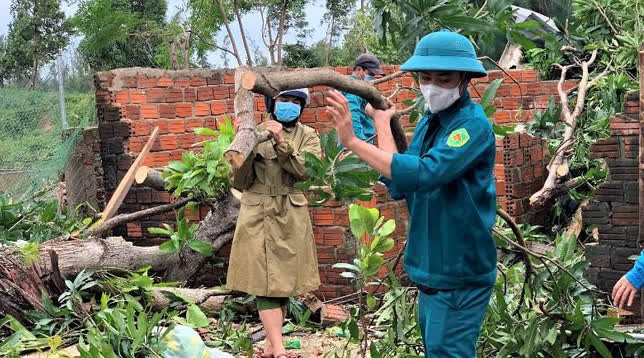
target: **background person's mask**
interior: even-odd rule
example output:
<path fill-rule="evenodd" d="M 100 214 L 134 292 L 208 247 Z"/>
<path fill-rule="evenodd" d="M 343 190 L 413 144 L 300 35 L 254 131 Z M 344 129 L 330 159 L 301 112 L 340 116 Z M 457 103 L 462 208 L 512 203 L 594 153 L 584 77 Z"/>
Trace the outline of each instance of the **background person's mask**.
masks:
<path fill-rule="evenodd" d="M 449 107 L 461 97 L 459 86 L 449 89 L 443 88 L 433 84 L 425 85 L 421 84 L 420 89 L 427 105 L 432 113 L 437 113 Z"/>
<path fill-rule="evenodd" d="M 297 119 L 300 115 L 301 111 L 301 107 L 295 103 L 289 102 L 276 102 L 274 114 L 277 120 L 281 122 L 288 123 L 293 121 Z"/>

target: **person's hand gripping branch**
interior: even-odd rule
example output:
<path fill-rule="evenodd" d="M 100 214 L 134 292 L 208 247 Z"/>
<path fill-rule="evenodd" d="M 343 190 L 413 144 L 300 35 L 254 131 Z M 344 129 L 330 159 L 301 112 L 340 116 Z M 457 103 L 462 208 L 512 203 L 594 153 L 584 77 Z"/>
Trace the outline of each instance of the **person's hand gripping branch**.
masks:
<path fill-rule="evenodd" d="M 363 160 L 374 169 L 386 177 L 391 178 L 391 170 L 390 168 L 393 154 L 379 149 L 371 144 L 362 141 L 354 135 L 351 114 L 347 100 L 341 93 L 336 90 L 332 90 L 328 92 L 326 100 L 328 104 L 326 109 L 336 129 L 338 137 L 343 146 L 351 151 Z M 384 123 L 386 118 L 390 118 L 395 112 L 395 108 L 390 102 L 391 108 L 385 111 L 374 111 L 374 115 L 380 118 Z M 378 135 L 380 136 L 381 131 L 389 131 L 385 137 L 391 137 L 388 121 L 386 127 L 382 129 L 377 127 Z"/>
<path fill-rule="evenodd" d="M 282 124 L 274 120 L 268 120 L 266 123 L 266 129 L 272 136 L 275 141 L 278 145 L 282 143 L 285 139 L 282 132 L 283 128 Z"/>

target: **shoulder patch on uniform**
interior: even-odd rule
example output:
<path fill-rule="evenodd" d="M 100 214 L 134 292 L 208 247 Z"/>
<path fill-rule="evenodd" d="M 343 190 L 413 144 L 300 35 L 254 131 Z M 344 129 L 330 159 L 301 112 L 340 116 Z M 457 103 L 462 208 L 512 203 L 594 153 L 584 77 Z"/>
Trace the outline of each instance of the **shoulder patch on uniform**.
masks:
<path fill-rule="evenodd" d="M 449 136 L 447 141 L 447 145 L 451 147 L 461 147 L 466 144 L 469 140 L 470 138 L 469 134 L 465 128 L 461 128 L 451 132 Z"/>

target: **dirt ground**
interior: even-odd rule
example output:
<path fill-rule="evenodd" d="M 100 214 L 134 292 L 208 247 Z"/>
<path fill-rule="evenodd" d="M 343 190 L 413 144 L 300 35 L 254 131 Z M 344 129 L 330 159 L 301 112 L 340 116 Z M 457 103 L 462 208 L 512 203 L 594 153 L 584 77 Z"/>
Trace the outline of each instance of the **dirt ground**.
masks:
<path fill-rule="evenodd" d="M 288 351 L 300 355 L 304 358 L 318 357 L 322 357 L 328 352 L 332 352 L 337 349 L 341 352 L 342 349 L 346 343 L 346 339 L 335 335 L 332 335 L 324 331 L 319 331 L 315 332 L 295 332 L 284 337 L 284 343 L 298 339 L 301 343 L 301 349 L 293 349 Z M 261 352 L 265 344 L 265 340 L 257 343 L 254 347 L 256 352 Z M 358 357 L 359 348 L 352 344 L 352 357 Z M 236 356 L 237 358 L 248 357 L 248 354 L 241 353 Z M 332 358 L 333 354 L 329 354 L 328 357 Z"/>

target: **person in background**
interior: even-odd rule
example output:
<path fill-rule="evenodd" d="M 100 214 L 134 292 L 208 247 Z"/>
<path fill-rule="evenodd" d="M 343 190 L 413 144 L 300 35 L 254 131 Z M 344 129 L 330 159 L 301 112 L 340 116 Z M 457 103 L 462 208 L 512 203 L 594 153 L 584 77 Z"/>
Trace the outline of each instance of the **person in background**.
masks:
<path fill-rule="evenodd" d="M 411 144 L 405 153 L 397 153 L 389 123 L 396 110 L 392 102 L 388 110 L 367 109 L 372 115 L 378 136 L 378 147 L 360 140 L 354 133 L 347 100 L 338 91 L 331 91 L 327 96 L 329 117 L 334 123 L 341 143 L 382 175 L 382 179 L 394 199 L 406 199 L 409 212 L 409 233 L 404 259 L 404 267 L 409 277 L 419 287 L 418 320 L 425 348 L 425 358 L 476 358 L 476 344 L 496 279 L 496 248 L 491 231 L 496 215 L 496 198 L 493 172 L 496 152 L 495 139 L 492 126 L 480 105 L 472 101 L 467 88 L 470 78 L 486 76 L 486 72 L 478 60 L 473 45 L 465 36 L 449 31 L 439 31 L 424 36 L 417 44 L 414 55 L 401 66 L 401 70 L 417 72 L 421 91 L 429 109 L 416 127 Z"/>
<path fill-rule="evenodd" d="M 376 133 L 373 121 L 365 112 L 366 100 L 356 95 L 345 92 L 341 92 L 348 100 L 353 123 L 353 128 L 355 136 L 364 141 L 374 136 Z M 352 73 L 350 77 L 354 79 L 369 81 L 382 77 L 384 73 L 380 67 L 380 62 L 375 56 L 367 54 L 361 54 L 356 60 Z"/>
<path fill-rule="evenodd" d="M 618 280 L 614 286 L 612 292 L 613 304 L 618 307 L 621 308 L 632 305 L 637 291 L 644 286 L 644 252 L 643 250 L 638 259 L 635 263 L 633 268 Z"/>
<path fill-rule="evenodd" d="M 319 289 L 320 282 L 316 249 L 308 208 L 308 201 L 304 193 L 294 187 L 295 183 L 307 179 L 304 152 L 321 157 L 320 139 L 314 128 L 302 124 L 298 121 L 304 108 L 310 102 L 308 89 L 297 89 L 281 92 L 275 99 L 266 97 L 266 108 L 272 119 L 258 125 L 258 130 L 267 130 L 272 135 L 271 139 L 259 144 L 240 168 L 232 171 L 232 186 L 242 192 L 240 209 L 233 241 L 227 277 L 227 288 L 255 295 L 260 318 L 267 334 L 267 342 L 261 358 L 288 358 L 297 356 L 286 352 L 282 342 L 282 328 L 289 298 Z"/>

